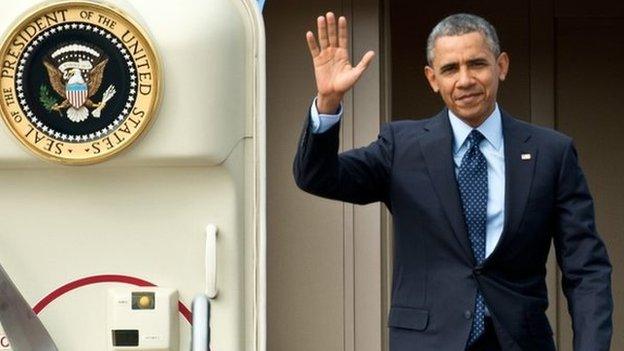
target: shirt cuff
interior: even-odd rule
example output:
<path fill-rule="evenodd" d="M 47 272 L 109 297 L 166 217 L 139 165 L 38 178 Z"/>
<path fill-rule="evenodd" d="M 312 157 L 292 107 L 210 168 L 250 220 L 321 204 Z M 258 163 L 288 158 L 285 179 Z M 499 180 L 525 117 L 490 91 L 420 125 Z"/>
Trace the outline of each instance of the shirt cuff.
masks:
<path fill-rule="evenodd" d="M 339 107 L 335 114 L 320 114 L 316 106 L 317 98 L 315 98 L 311 105 L 310 114 L 311 120 L 310 127 L 310 131 L 314 134 L 318 134 L 323 133 L 339 122 L 342 116 L 343 112 L 343 107 L 341 102 Z"/>

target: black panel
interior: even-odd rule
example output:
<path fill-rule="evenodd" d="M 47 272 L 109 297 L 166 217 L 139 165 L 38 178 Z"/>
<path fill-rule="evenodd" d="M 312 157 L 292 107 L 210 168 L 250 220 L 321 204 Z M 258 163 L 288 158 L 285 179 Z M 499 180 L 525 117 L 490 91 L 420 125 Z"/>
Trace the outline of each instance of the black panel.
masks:
<path fill-rule="evenodd" d="M 119 347 L 128 346 L 132 346 L 139 347 L 139 330 L 112 330 L 112 338 L 113 346 Z"/>

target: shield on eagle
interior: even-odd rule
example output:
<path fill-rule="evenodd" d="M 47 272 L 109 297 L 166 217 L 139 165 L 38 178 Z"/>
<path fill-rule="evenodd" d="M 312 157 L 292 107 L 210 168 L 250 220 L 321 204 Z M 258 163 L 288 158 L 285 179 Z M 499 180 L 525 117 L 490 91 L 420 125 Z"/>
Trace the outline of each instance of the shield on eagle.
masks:
<path fill-rule="evenodd" d="M 71 105 L 78 110 L 84 104 L 88 96 L 88 88 L 87 84 L 83 83 L 73 83 L 71 84 L 67 84 L 66 89 L 66 96 Z"/>

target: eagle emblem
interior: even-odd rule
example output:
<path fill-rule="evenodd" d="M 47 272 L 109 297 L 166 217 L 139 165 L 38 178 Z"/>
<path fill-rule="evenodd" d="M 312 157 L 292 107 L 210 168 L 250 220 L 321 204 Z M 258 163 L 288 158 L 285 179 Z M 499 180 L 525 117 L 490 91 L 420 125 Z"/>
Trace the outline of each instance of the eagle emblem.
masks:
<path fill-rule="evenodd" d="M 69 44 L 61 47 L 52 53 L 50 57 L 43 62 L 48 74 L 49 81 L 53 89 L 63 100 L 59 103 L 44 103 L 47 109 L 60 112 L 66 109 L 66 117 L 73 122 L 81 122 L 86 120 L 90 115 L 99 118 L 108 101 L 116 94 L 115 85 L 110 85 L 103 94 L 100 102 L 96 103 L 91 100 L 97 94 L 100 89 L 108 60 L 100 51 L 81 44 Z M 48 96 L 45 101 L 50 101 Z"/>

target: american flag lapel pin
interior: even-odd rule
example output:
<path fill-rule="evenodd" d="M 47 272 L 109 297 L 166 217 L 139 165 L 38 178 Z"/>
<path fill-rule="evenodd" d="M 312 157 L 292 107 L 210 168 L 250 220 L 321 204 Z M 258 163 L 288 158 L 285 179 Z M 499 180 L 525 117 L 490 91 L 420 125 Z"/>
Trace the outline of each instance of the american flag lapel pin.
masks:
<path fill-rule="evenodd" d="M 525 153 L 521 154 L 521 159 L 524 160 L 531 160 L 531 156 L 532 157 L 530 153 Z"/>

